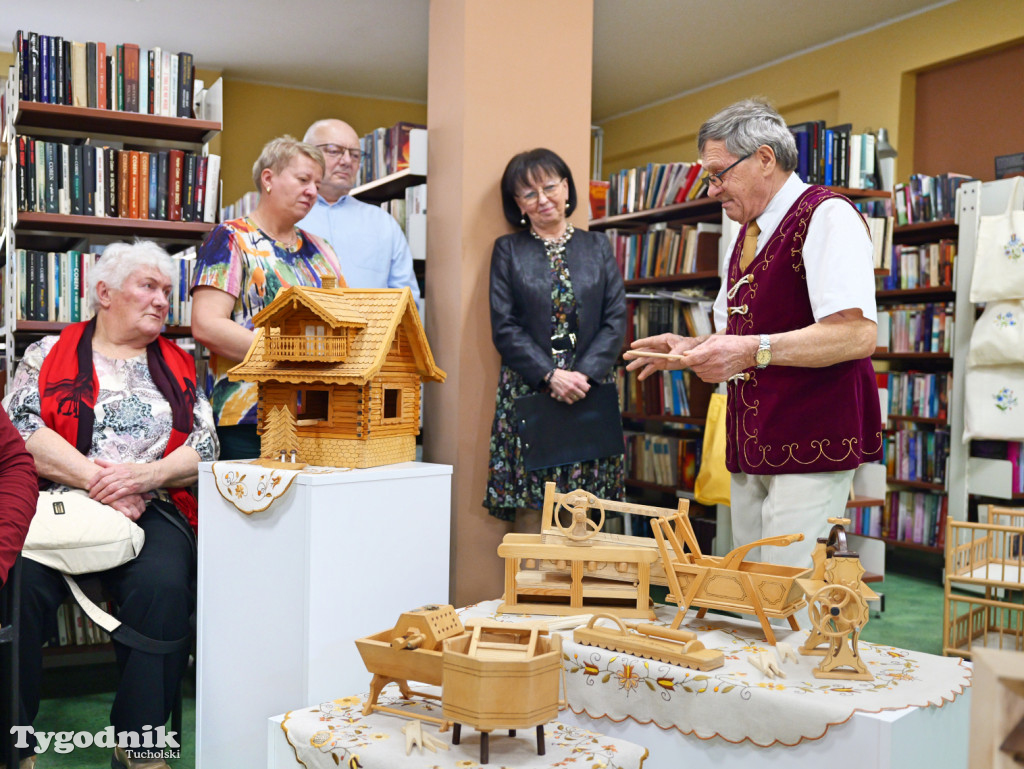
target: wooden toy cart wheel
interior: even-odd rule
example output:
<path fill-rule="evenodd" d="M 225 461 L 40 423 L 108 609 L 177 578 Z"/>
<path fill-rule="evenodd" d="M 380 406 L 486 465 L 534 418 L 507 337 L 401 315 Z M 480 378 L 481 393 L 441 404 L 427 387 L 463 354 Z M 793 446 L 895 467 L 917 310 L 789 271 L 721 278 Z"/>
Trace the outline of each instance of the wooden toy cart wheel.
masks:
<path fill-rule="evenodd" d="M 808 613 L 811 624 L 822 636 L 832 639 L 845 637 L 855 627 L 862 627 L 865 622 L 858 619 L 864 604 L 861 598 L 853 589 L 841 584 L 832 584 L 824 586 L 815 592 L 808 602 Z"/>
<path fill-rule="evenodd" d="M 555 509 L 553 517 L 555 525 L 568 539 L 578 542 L 585 541 L 593 537 L 602 530 L 605 520 L 605 510 L 601 500 L 593 494 L 581 489 L 577 489 L 562 496 Z M 563 525 L 560 519 L 560 513 L 563 508 L 571 514 L 571 523 L 567 526 Z M 587 517 L 588 510 L 596 508 L 600 513 L 600 518 L 596 522 Z"/>

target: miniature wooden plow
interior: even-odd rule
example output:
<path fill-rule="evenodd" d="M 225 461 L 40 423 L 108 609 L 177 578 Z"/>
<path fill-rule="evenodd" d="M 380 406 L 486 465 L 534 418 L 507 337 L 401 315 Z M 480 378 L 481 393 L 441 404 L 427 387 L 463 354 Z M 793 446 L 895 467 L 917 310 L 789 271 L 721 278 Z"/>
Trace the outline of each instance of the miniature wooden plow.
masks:
<path fill-rule="evenodd" d="M 576 643 L 593 646 L 702 671 L 707 671 L 720 667 L 725 663 L 722 651 L 706 649 L 693 632 L 646 624 L 635 625 L 631 631 L 613 614 L 595 614 L 585 627 L 576 629 L 573 638 Z M 595 626 L 595 622 L 601 618 L 610 619 L 618 625 L 618 629 Z"/>
<path fill-rule="evenodd" d="M 794 581 L 810 572 L 806 569 L 743 560 L 751 549 L 762 546 L 784 546 L 803 539 L 803 533 L 762 539 L 732 550 L 725 557 L 703 556 L 687 514 L 681 512 L 672 516 L 655 519 L 652 525 L 670 590 L 668 599 L 680 607 L 670 627 L 678 629 L 688 609 L 692 606 L 700 607 L 696 617 L 703 617 L 708 608 L 756 615 L 769 643 L 774 645 L 776 640 L 768 620 L 772 618 L 785 618 L 795 631 L 800 627 L 793 616 L 805 603 L 802 591 Z"/>

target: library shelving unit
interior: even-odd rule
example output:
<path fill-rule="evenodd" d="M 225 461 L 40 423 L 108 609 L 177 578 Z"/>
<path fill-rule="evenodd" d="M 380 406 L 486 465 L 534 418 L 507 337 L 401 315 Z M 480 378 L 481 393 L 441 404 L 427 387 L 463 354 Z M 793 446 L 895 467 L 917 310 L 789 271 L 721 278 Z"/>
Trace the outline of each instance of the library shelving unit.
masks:
<path fill-rule="evenodd" d="M 689 408 L 660 408 L 641 395 L 637 398 L 630 396 L 622 415 L 627 435 L 633 446 L 627 456 L 627 495 L 652 504 L 674 508 L 680 496 L 691 500 L 690 510 L 697 535 L 705 552 L 710 552 L 715 530 L 715 513 L 693 501 L 691 473 L 683 474 L 679 453 L 691 458 L 692 476 L 696 474 L 692 462 L 702 442 L 709 400 L 714 387 L 685 372 L 684 385 Z M 633 277 L 632 270 L 625 281 L 628 310 L 627 343 L 638 336 L 666 331 L 688 335 L 679 302 L 667 295 L 657 298 L 655 292 L 674 292 L 695 290 L 713 299 L 720 284 L 719 270 L 720 256 L 719 232 L 699 233 L 697 225 L 711 225 L 717 230 L 722 220 L 721 205 L 715 200 L 704 197 L 668 206 L 607 216 L 589 221 L 590 230 L 641 236 L 660 228 L 667 231 L 693 227 L 694 239 L 690 268 L 683 272 L 652 268 L 648 277 Z M 660 392 L 666 406 L 671 398 L 671 391 L 678 383 L 668 383 L 669 396 L 664 397 L 666 374 L 660 373 L 650 379 L 646 391 L 635 387 L 636 375 L 621 370 L 622 386 L 634 394 Z M 660 449 L 643 450 L 643 443 L 652 439 L 666 447 L 665 459 L 655 459 Z M 631 471 L 638 466 L 636 454 L 643 454 L 646 471 L 641 478 Z M 693 309 L 708 315 L 708 304 Z M 656 473 L 652 466 L 657 462 L 662 464 Z M 656 318 L 663 309 L 662 319 Z"/>
<path fill-rule="evenodd" d="M 937 553 L 943 551 L 940 544 L 941 512 L 946 505 L 947 482 L 954 440 L 950 428 L 950 398 L 955 342 L 951 337 L 946 344 L 938 338 L 951 328 L 955 335 L 961 314 L 956 311 L 956 275 L 951 270 L 948 277 L 939 276 L 939 281 L 907 288 L 880 288 L 876 293 L 879 316 L 879 345 L 873 357 L 877 371 L 888 379 L 887 395 L 904 394 L 901 398 L 891 397 L 886 420 L 886 441 L 891 456 L 884 510 L 888 508 L 891 526 L 882 529 L 880 539 L 895 546 Z M 951 218 L 894 227 L 893 248 L 928 245 L 957 239 L 957 225 Z M 893 270 L 922 272 L 918 263 L 906 260 Z M 954 270 L 959 270 L 958 258 L 953 261 Z M 934 352 L 922 349 L 934 345 Z"/>
<path fill-rule="evenodd" d="M 0 234 L 0 262 L 3 272 L 3 324 L 0 334 L 4 347 L 4 390 L 26 346 L 45 335 L 58 333 L 67 323 L 19 318 L 19 294 L 33 283 L 18 271 L 18 248 L 45 252 L 88 251 L 91 246 L 143 238 L 157 241 L 172 253 L 197 244 L 216 225 L 205 222 L 86 216 L 18 210 L 16 145 L 19 136 L 51 140 L 88 141 L 96 145 L 151 151 L 177 148 L 205 156 L 208 142 L 222 130 L 220 122 L 190 118 L 169 117 L 19 100 L 17 75 L 6 81 L 6 116 L 2 141 L 7 153 L 3 184 L 4 231 Z M 68 644 L 47 649 L 46 667 L 87 664 L 112 660 L 112 644 L 76 640 L 70 623 Z M 191 336 L 189 327 L 179 326 L 166 329 L 169 335 Z M 221 105 L 210 105 L 215 114 L 220 114 Z M 208 194 L 218 195 L 220 189 L 211 189 Z M 220 94 L 219 86 L 209 92 Z"/>
<path fill-rule="evenodd" d="M 29 281 L 19 273 L 15 249 L 27 249 L 47 252 L 88 251 L 90 246 L 144 238 L 158 241 L 171 253 L 199 243 L 215 225 L 207 222 L 88 216 L 18 210 L 16 145 L 19 136 L 51 140 L 86 140 L 100 146 L 148 150 L 178 149 L 206 155 L 209 141 L 221 131 L 221 122 L 42 103 L 19 99 L 17 77 L 11 77 L 6 86 L 6 117 L 3 142 L 7 149 L 3 200 L 5 228 L 0 238 L 0 260 L 3 266 L 3 313 L 4 373 L 9 380 L 25 347 L 43 335 L 57 333 L 66 324 L 52 321 L 28 320 L 19 317 L 19 294 Z M 170 335 L 191 336 L 189 327 L 177 326 L 166 329 Z M 220 113 L 219 104 L 212 111 Z M 206 192 L 217 195 L 217 189 Z"/>
<path fill-rule="evenodd" d="M 353 188 L 349 194 L 353 197 L 366 203 L 379 204 L 395 199 L 402 198 L 410 188 L 426 184 L 427 178 L 427 129 L 411 129 L 409 133 L 409 163 L 408 167 Z M 426 256 L 426 210 L 410 211 L 407 204 L 405 233 L 414 259 L 414 268 L 418 279 L 422 283 L 424 279 L 424 268 Z"/>

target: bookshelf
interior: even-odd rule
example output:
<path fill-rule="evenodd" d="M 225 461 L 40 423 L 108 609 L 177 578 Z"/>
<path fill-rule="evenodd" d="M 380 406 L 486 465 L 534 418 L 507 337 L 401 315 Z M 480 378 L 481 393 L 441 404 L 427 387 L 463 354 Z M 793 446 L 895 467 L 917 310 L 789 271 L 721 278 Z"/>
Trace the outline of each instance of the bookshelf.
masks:
<path fill-rule="evenodd" d="M 39 198 L 33 206 L 27 196 L 28 168 L 19 173 L 18 147 L 29 140 L 39 146 L 52 145 L 58 157 L 63 147 L 82 148 L 82 153 L 95 151 L 97 161 L 101 159 L 100 147 L 114 152 L 135 151 L 155 160 L 163 153 L 173 158 L 179 151 L 183 169 L 189 155 L 196 169 L 208 156 L 208 143 L 222 129 L 219 121 L 39 102 L 20 98 L 19 60 L 15 61 L 4 89 L 5 116 L 2 141 L 8 160 L 4 168 L 3 231 L 0 243 L 0 261 L 3 271 L 3 317 L 4 369 L 8 382 L 25 347 L 43 335 L 58 333 L 69 319 L 89 317 L 81 302 L 84 292 L 79 256 L 112 242 L 140 238 L 158 240 L 172 255 L 198 244 L 215 225 L 206 204 L 201 212 L 196 198 L 192 222 L 171 211 L 173 190 L 168 197 L 166 219 L 125 216 L 117 204 L 117 216 L 68 213 L 68 204 L 46 212 L 44 188 L 39 188 Z M 24 296 L 38 281 L 22 272 L 24 251 L 43 255 L 70 270 L 73 263 L 81 287 L 63 319 L 32 317 Z M 220 116 L 220 81 L 203 94 L 203 115 Z M 49 285 L 55 296 L 46 295 L 46 307 L 36 307 L 36 312 L 47 312 L 50 304 L 66 299 L 71 282 Z M 219 184 L 212 174 L 203 191 L 217 203 Z M 167 327 L 169 335 L 190 336 L 189 327 L 180 324 Z M 187 305 L 187 269 L 181 264 L 183 292 L 179 307 Z M 34 276 L 44 275 L 54 262 L 49 261 Z M 97 196 L 93 210 L 104 206 Z M 63 186 L 57 174 L 50 182 Z M 136 195 L 141 210 L 143 191 Z M 84 176 L 74 184 L 85 186 Z M 43 181 L 37 174 L 32 183 Z M 115 193 L 120 204 L 121 189 Z M 69 170 L 67 180 L 75 179 Z"/>

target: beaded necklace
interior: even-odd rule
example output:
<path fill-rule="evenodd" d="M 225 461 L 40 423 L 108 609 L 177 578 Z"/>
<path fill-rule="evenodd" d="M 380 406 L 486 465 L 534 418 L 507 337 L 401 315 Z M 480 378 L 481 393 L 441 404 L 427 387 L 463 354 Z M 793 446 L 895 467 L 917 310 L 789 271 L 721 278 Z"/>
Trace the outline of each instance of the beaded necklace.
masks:
<path fill-rule="evenodd" d="M 555 238 L 544 238 L 531 228 L 530 232 L 532 236 L 543 244 L 546 252 L 549 257 L 556 254 L 563 255 L 566 250 L 565 245 L 571 238 L 574 232 L 574 227 L 572 223 L 568 223 L 566 230 L 562 235 Z"/>

